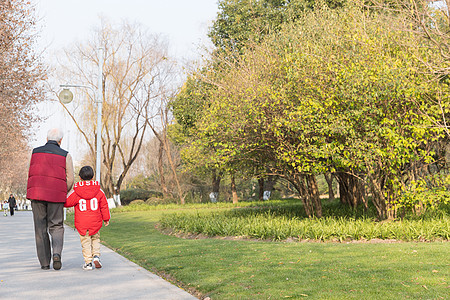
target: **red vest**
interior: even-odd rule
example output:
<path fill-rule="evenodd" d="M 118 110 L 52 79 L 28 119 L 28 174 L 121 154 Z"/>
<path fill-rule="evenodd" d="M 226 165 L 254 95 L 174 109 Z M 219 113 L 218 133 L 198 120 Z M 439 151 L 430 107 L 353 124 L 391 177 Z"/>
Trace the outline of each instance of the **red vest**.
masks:
<path fill-rule="evenodd" d="M 27 187 L 27 199 L 51 202 L 65 202 L 67 194 L 66 169 L 66 157 L 68 152 L 60 148 L 56 141 L 48 141 L 46 145 L 34 149 L 31 159 Z"/>

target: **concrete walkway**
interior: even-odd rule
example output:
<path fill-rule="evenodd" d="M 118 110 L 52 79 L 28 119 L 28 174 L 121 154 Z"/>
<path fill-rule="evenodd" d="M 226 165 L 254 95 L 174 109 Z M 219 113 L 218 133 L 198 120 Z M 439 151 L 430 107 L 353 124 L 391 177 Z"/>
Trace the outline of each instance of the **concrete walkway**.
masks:
<path fill-rule="evenodd" d="M 62 269 L 58 271 L 52 270 L 41 270 L 36 254 L 34 236 L 34 230 L 31 211 L 18 211 L 13 217 L 0 215 L 0 299 L 80 299 L 84 300 L 95 299 L 194 299 L 197 298 L 133 263 L 103 245 L 101 251 L 102 268 L 86 272 L 80 267 L 84 264 L 81 252 L 81 246 L 77 232 L 69 227 L 65 227 L 65 241 L 62 256 Z"/>

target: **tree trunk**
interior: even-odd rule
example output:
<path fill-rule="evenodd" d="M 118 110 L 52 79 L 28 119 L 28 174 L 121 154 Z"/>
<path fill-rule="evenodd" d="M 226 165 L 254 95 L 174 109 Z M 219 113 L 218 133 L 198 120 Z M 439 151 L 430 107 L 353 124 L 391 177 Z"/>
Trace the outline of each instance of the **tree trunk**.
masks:
<path fill-rule="evenodd" d="M 181 204 L 185 204 L 185 196 L 182 191 L 181 186 L 176 170 L 176 166 L 173 161 L 172 156 L 170 143 L 167 136 L 167 128 L 169 125 L 168 114 L 169 116 L 169 107 L 167 106 L 166 105 L 164 109 L 161 108 L 161 116 L 163 128 L 163 135 L 162 139 L 164 148 L 167 156 L 168 161 L 173 173 L 177 188 L 178 194 L 180 201 Z"/>
<path fill-rule="evenodd" d="M 258 180 L 259 191 L 258 192 L 258 199 L 259 201 L 263 201 L 264 191 L 264 179 L 263 177 L 259 177 Z"/>
<path fill-rule="evenodd" d="M 386 200 L 384 195 L 383 194 L 382 188 L 380 182 L 376 180 L 375 175 L 371 173 L 369 169 L 368 176 L 371 184 L 372 196 L 372 202 L 376 208 L 379 220 L 383 220 L 387 218 L 387 213 Z"/>
<path fill-rule="evenodd" d="M 117 206 L 121 206 L 120 192 L 120 188 L 115 187 L 114 195 L 113 196 L 114 202 L 115 202 Z"/>
<path fill-rule="evenodd" d="M 183 195 L 181 187 L 176 170 L 176 167 L 173 161 L 169 142 L 167 138 L 167 131 L 165 127 L 161 135 L 147 119 L 147 123 L 160 143 L 159 154 L 161 158 L 161 168 L 160 172 L 161 176 L 161 180 L 163 180 L 162 165 L 162 155 L 161 151 L 165 150 L 166 155 L 176 183 L 178 194 L 179 199 L 181 204 L 185 204 L 185 196 Z M 161 184 L 164 194 L 164 188 L 167 194 L 169 193 L 164 179 L 164 187 L 162 181 Z M 164 118 L 167 117 L 167 113 L 160 116 L 164 119 L 163 126 L 167 126 L 167 120 Z M 158 169 L 160 168 L 159 164 L 160 162 L 158 160 Z M 163 149 L 160 148 L 162 144 Z"/>
<path fill-rule="evenodd" d="M 279 177 L 277 177 L 273 175 L 269 175 L 265 183 L 264 188 L 263 200 L 269 200 L 272 193 L 274 189 L 274 186 L 278 178 Z"/>
<path fill-rule="evenodd" d="M 106 197 L 109 198 L 113 197 L 114 193 L 113 194 L 114 188 L 114 186 L 110 175 L 108 172 L 104 172 L 102 176 L 103 177 L 101 180 L 101 187 L 104 192 Z"/>
<path fill-rule="evenodd" d="M 386 205 L 386 211 L 387 219 L 389 220 L 393 220 L 396 218 L 397 214 L 397 209 L 394 204 L 394 196 L 392 184 L 388 183 L 385 189 L 387 190 L 386 195 L 386 202 L 385 207 Z"/>
<path fill-rule="evenodd" d="M 299 180 L 298 185 L 300 189 L 300 194 L 303 196 L 301 197 L 304 205 L 305 211 L 308 217 L 313 217 L 313 209 L 311 203 L 310 204 L 309 194 L 307 190 L 307 186 L 305 184 L 303 176 L 299 176 Z"/>
<path fill-rule="evenodd" d="M 170 148 L 170 146 L 167 142 L 167 138 L 165 144 L 167 144 L 166 151 L 166 152 L 168 158 L 169 164 L 172 170 L 176 183 L 180 201 L 181 204 L 185 204 L 185 196 L 182 191 L 180 182 L 179 181 L 178 176 L 176 172 L 176 167 L 172 159 Z"/>
<path fill-rule="evenodd" d="M 168 195 L 168 191 L 165 179 L 163 164 L 163 160 L 164 148 L 163 142 L 159 139 L 158 158 L 158 169 L 160 180 L 161 189 L 163 193 L 164 198 L 165 197 Z"/>
<path fill-rule="evenodd" d="M 351 206 L 352 208 L 356 208 L 358 205 L 357 190 L 358 192 L 358 184 L 357 180 L 354 176 L 350 175 L 348 175 L 349 191 L 350 192 L 349 195 Z"/>
<path fill-rule="evenodd" d="M 332 173 L 325 173 L 324 175 L 326 182 L 327 180 L 328 188 L 329 200 L 334 201 L 335 199 L 335 197 L 333 189 L 333 177 Z"/>
<path fill-rule="evenodd" d="M 231 174 L 231 183 L 232 199 L 234 204 L 238 203 L 238 196 L 236 187 L 234 174 Z"/>
<path fill-rule="evenodd" d="M 343 173 L 338 173 L 336 177 L 339 185 L 339 189 L 340 201 L 342 204 L 350 205 L 349 198 L 348 187 L 348 183 L 346 182 L 346 178 Z"/>
<path fill-rule="evenodd" d="M 294 186 L 298 192 L 301 199 L 303 203 L 306 215 L 310 218 L 314 216 L 314 208 L 312 202 L 311 204 L 310 194 L 306 185 L 304 176 L 300 175 L 296 175 L 292 177 L 291 182 Z"/>
<path fill-rule="evenodd" d="M 316 217 L 322 217 L 322 208 L 318 187 L 316 177 L 313 175 L 306 175 L 306 178 L 308 186 L 308 191 L 310 195 L 310 199 L 314 208 L 314 213 Z"/>
<path fill-rule="evenodd" d="M 221 177 L 222 173 L 221 175 L 220 171 L 218 175 L 216 169 L 213 169 L 212 174 L 212 191 L 210 194 L 211 203 L 212 202 L 217 202 L 219 198 L 220 185 Z"/>
<path fill-rule="evenodd" d="M 352 207 L 352 208 L 356 208 L 360 203 L 365 203 L 365 199 L 364 182 L 357 177 L 351 174 L 343 172 L 339 172 L 336 177 L 338 179 L 340 195 L 340 199 L 341 203 L 346 204 Z"/>
<path fill-rule="evenodd" d="M 366 183 L 365 185 L 366 179 L 358 179 L 358 185 L 357 192 L 359 201 L 363 203 L 365 211 L 367 211 L 368 207 L 368 201 L 366 195 Z M 362 177 L 363 175 L 361 174 L 360 176 Z"/>
<path fill-rule="evenodd" d="M 445 162 L 448 169 L 450 166 L 450 143 L 447 143 L 445 147 Z"/>

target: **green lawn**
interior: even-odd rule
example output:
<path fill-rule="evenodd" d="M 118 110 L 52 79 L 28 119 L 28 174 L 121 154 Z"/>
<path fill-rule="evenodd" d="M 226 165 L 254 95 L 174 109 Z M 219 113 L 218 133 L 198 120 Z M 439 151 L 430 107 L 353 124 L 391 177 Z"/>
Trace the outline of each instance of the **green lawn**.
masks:
<path fill-rule="evenodd" d="M 449 274 L 450 270 L 450 242 L 417 243 L 413 242 L 372 244 L 368 243 L 267 242 L 244 240 L 214 239 L 188 240 L 162 234 L 154 227 L 163 214 L 176 211 L 159 209 L 133 212 L 113 212 L 110 226 L 102 229 L 101 238 L 105 244 L 136 263 L 184 288 L 199 297 L 209 296 L 213 299 L 298 299 L 302 298 L 317 299 L 448 299 L 450 292 Z"/>

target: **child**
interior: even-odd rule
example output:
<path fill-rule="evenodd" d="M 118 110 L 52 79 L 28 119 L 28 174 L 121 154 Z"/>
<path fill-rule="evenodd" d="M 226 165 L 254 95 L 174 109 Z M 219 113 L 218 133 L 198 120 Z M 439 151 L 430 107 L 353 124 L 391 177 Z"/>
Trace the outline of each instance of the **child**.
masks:
<path fill-rule="evenodd" d="M 82 247 L 82 252 L 85 263 L 82 268 L 85 270 L 91 270 L 102 267 L 99 257 L 100 255 L 100 236 L 99 231 L 102 226 L 102 222 L 105 221 L 105 226 L 109 226 L 110 214 L 106 197 L 101 189 L 98 181 L 93 181 L 94 171 L 90 166 L 85 166 L 80 169 L 79 174 L 81 181 L 76 183 L 73 191 L 69 194 L 64 207 L 70 207 L 75 206 L 75 226 L 79 233 Z"/>
<path fill-rule="evenodd" d="M 8 201 L 5 200 L 2 205 L 2 207 L 4 211 L 4 216 L 7 216 L 7 214 L 9 210 L 9 205 Z"/>

